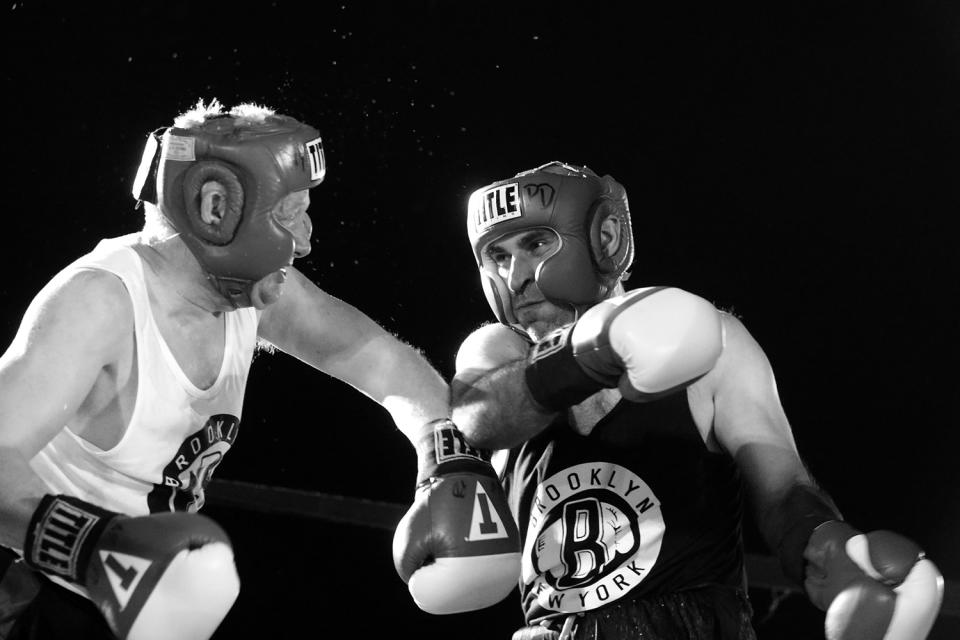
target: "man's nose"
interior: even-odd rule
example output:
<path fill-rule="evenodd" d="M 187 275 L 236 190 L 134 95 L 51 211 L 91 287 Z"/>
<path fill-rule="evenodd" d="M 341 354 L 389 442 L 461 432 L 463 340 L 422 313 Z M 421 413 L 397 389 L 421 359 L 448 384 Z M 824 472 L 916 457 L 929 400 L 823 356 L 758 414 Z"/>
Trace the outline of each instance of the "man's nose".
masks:
<path fill-rule="evenodd" d="M 305 214 L 302 217 L 302 223 L 294 230 L 293 234 L 295 242 L 294 251 L 295 258 L 300 258 L 304 257 L 310 253 L 312 248 L 310 242 L 312 234 L 312 223 L 310 217 Z"/>
<path fill-rule="evenodd" d="M 511 258 L 507 281 L 507 285 L 510 291 L 515 294 L 522 292 L 529 283 L 533 280 L 535 269 L 533 262 L 520 256 L 515 256 Z"/>

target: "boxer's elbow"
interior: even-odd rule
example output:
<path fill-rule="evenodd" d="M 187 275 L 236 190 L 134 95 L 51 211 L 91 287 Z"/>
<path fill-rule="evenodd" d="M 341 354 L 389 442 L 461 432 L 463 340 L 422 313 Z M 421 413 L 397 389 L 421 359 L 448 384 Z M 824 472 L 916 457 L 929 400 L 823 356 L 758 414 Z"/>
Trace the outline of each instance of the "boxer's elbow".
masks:
<path fill-rule="evenodd" d="M 453 402 L 451 409 L 451 417 L 469 443 L 478 448 L 489 450 L 510 449 L 524 443 L 541 431 L 548 423 L 513 412 L 507 412 L 502 405 L 480 401 L 474 402 Z"/>
<path fill-rule="evenodd" d="M 451 418 L 465 437 L 472 445 L 482 448 L 490 448 L 491 443 L 495 438 L 495 430 L 491 428 L 490 416 L 496 408 L 491 403 L 483 398 L 483 394 L 472 385 L 454 379 L 450 386 L 450 400 Z"/>
<path fill-rule="evenodd" d="M 556 414 L 551 412 L 545 412 L 531 402 L 522 377 L 522 363 L 517 363 L 480 376 L 462 373 L 455 377 L 450 386 L 451 394 L 451 417 L 472 445 L 486 449 L 509 449 L 525 442 L 548 426 Z"/>

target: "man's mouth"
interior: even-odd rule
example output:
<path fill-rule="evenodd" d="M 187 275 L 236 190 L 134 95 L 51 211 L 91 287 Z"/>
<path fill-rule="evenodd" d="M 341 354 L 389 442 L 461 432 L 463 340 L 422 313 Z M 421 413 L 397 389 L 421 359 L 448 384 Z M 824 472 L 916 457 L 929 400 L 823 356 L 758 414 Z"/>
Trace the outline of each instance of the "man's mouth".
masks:
<path fill-rule="evenodd" d="M 515 306 L 515 311 L 519 311 L 523 309 L 538 305 L 545 301 L 542 299 L 538 300 L 526 300 L 518 302 Z"/>

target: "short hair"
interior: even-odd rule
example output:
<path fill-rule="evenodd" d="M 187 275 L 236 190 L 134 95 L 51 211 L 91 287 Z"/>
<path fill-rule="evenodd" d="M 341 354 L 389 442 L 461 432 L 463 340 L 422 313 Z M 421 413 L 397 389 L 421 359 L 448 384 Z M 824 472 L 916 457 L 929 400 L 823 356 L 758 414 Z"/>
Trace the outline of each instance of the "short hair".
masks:
<path fill-rule="evenodd" d="M 215 118 L 230 117 L 234 120 L 234 124 L 238 129 L 254 128 L 265 123 L 268 117 L 276 115 L 275 110 L 266 106 L 250 102 L 241 103 L 228 110 L 225 109 L 218 99 L 214 98 L 206 105 L 201 98 L 193 108 L 177 116 L 174 120 L 174 127 L 185 129 L 202 128 L 207 121 Z"/>

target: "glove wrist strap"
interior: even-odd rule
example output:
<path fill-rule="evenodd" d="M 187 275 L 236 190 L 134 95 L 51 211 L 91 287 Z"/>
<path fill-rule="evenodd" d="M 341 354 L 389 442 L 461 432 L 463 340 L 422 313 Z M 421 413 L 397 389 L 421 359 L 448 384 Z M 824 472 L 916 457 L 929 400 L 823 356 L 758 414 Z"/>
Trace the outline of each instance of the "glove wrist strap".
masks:
<path fill-rule="evenodd" d="M 804 552 L 814 531 L 822 525 L 830 521 L 843 521 L 842 517 L 830 498 L 814 486 L 798 485 L 791 490 L 784 502 L 785 516 L 785 523 L 781 537 L 776 549 L 784 574 L 797 584 L 804 584 L 805 565 Z"/>
<path fill-rule="evenodd" d="M 70 496 L 48 494 L 42 498 L 30 521 L 24 547 L 24 560 L 27 565 L 48 574 L 58 576 L 75 583 L 83 584 L 88 566 L 96 544 L 108 523 L 119 514 Z"/>
<path fill-rule="evenodd" d="M 416 447 L 418 454 L 418 470 L 417 483 L 418 487 L 439 475 L 468 470 L 473 473 L 483 473 L 485 468 L 489 469 L 490 475 L 494 475 L 490 465 L 488 453 L 467 443 L 463 435 L 450 419 L 439 419 L 431 422 L 424 426 L 416 442 Z"/>
<path fill-rule="evenodd" d="M 526 384 L 534 401 L 542 407 L 550 411 L 560 411 L 581 402 L 606 386 L 588 375 L 577 362 L 571 338 L 574 325 L 569 325 L 552 332 L 535 344 L 531 349 L 524 373 Z"/>

